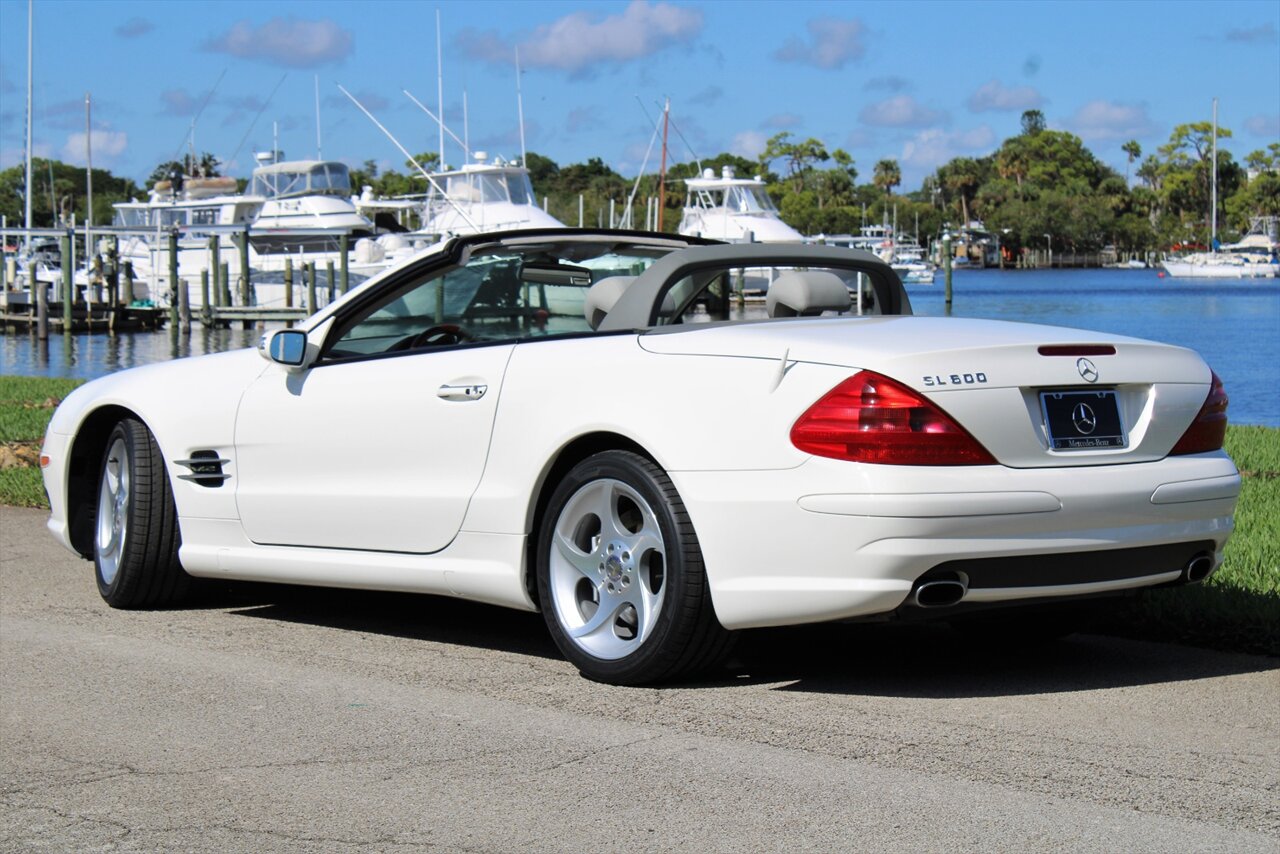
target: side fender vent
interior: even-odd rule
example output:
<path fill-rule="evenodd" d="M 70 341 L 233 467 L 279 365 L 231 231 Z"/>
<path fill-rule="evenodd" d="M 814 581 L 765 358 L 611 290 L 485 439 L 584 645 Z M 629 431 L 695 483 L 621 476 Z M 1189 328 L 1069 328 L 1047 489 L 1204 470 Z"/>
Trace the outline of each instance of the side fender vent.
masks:
<path fill-rule="evenodd" d="M 214 450 L 199 450 L 192 452 L 190 459 L 175 460 L 174 464 L 190 469 L 189 473 L 177 475 L 179 479 L 190 481 L 202 486 L 210 488 L 217 488 L 222 486 L 224 481 L 231 477 L 223 472 L 223 466 L 231 461 L 222 457 Z"/>

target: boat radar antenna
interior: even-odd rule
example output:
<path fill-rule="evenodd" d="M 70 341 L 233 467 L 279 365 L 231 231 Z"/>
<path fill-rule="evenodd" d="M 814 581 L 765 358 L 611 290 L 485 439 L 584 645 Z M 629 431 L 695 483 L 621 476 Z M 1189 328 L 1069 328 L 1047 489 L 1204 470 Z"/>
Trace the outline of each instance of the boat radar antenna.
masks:
<path fill-rule="evenodd" d="M 445 192 L 434 178 L 384 126 L 349 92 L 342 86 L 338 84 L 339 89 L 390 140 L 422 175 L 436 192 L 440 194 L 471 228 L 480 231 L 479 227 L 463 209 Z"/>
<path fill-rule="evenodd" d="M 433 121 L 438 123 L 445 133 L 446 133 L 463 148 L 466 157 L 469 159 L 471 155 L 469 147 L 464 140 L 458 138 L 456 134 L 447 127 L 439 117 L 423 104 L 411 93 L 406 89 L 402 89 L 403 93 Z M 445 168 L 442 161 L 439 165 L 441 170 Z"/>

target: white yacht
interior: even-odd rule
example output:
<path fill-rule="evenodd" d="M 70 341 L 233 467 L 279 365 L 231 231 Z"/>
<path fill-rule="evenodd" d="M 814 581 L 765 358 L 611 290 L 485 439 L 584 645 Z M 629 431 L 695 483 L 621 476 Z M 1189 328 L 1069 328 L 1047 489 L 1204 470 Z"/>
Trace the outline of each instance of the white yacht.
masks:
<path fill-rule="evenodd" d="M 460 168 L 431 173 L 434 184 L 424 197 L 376 199 L 367 186 L 355 201 L 356 210 L 369 218 L 384 221 L 379 215 L 389 215 L 400 225 L 415 215 L 421 225 L 415 230 L 394 230 L 373 240 L 361 240 L 355 247 L 355 261 L 361 265 L 392 264 L 450 237 L 491 231 L 541 228 L 560 229 L 568 227 L 537 205 L 528 170 L 521 162 L 495 157 L 491 162 L 486 152 L 474 152 L 473 160 Z"/>
<path fill-rule="evenodd" d="M 116 203 L 114 226 L 133 231 L 119 242 L 120 261 L 130 261 L 140 286 L 157 302 L 164 302 L 169 295 L 166 231 L 179 228 L 178 276 L 187 284 L 191 307 L 201 306 L 200 273 L 213 267 L 210 236 L 217 235 L 218 262 L 228 264 L 233 281 L 240 276 L 240 251 L 233 239 L 237 226 L 249 228 L 249 264 L 251 272 L 280 272 L 291 258 L 296 269 L 313 260 L 323 269 L 327 261 L 336 259 L 341 234 L 349 234 L 354 242 L 372 233 L 372 223 L 358 213 L 352 201 L 348 167 L 337 161 L 284 161 L 266 152 L 257 156 L 260 165 L 253 172 L 247 193 L 237 193 L 235 178 L 186 176 L 156 183 L 147 200 Z M 283 302 L 283 286 L 265 284 L 256 288 L 259 305 Z M 298 271 L 294 281 L 302 282 Z"/>
<path fill-rule="evenodd" d="M 1277 217 L 1256 217 L 1251 222 L 1250 230 L 1236 243 L 1223 245 L 1215 252 L 1200 252 L 1162 262 L 1161 266 L 1171 278 L 1240 279 L 1275 278 L 1280 275 L 1280 243 L 1277 239 Z"/>
<path fill-rule="evenodd" d="M 801 234 L 781 220 L 777 209 L 767 194 L 764 181 L 759 176 L 749 179 L 736 177 L 732 167 L 725 165 L 719 177 L 710 169 L 704 170 L 701 177 L 686 179 L 687 193 L 683 214 L 678 230 L 681 235 L 698 236 L 732 242 L 805 242 Z"/>

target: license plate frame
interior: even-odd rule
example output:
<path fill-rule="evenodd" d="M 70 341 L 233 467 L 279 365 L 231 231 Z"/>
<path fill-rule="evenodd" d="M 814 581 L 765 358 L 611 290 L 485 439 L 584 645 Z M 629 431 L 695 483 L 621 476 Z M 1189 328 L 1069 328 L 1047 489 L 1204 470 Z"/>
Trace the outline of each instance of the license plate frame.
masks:
<path fill-rule="evenodd" d="M 1066 452 L 1096 450 L 1112 450 L 1128 448 L 1128 436 L 1120 410 L 1117 392 L 1113 389 L 1050 389 L 1040 391 L 1039 396 L 1047 439 L 1051 450 Z"/>

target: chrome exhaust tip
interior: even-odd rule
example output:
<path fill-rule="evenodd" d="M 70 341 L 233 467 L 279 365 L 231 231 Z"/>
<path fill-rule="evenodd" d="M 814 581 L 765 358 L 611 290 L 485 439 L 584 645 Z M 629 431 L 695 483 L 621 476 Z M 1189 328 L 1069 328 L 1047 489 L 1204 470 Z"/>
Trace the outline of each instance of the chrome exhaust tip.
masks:
<path fill-rule="evenodd" d="M 1186 583 L 1192 584 L 1201 582 L 1208 577 L 1214 567 L 1214 560 L 1212 556 L 1207 554 L 1198 554 L 1187 563 L 1182 572 L 1182 580 Z"/>
<path fill-rule="evenodd" d="M 922 608 L 940 608 L 952 606 L 960 602 L 967 593 L 967 585 L 964 581 L 957 579 L 940 579 L 925 582 L 918 585 L 915 589 L 911 598 L 912 604 Z"/>

